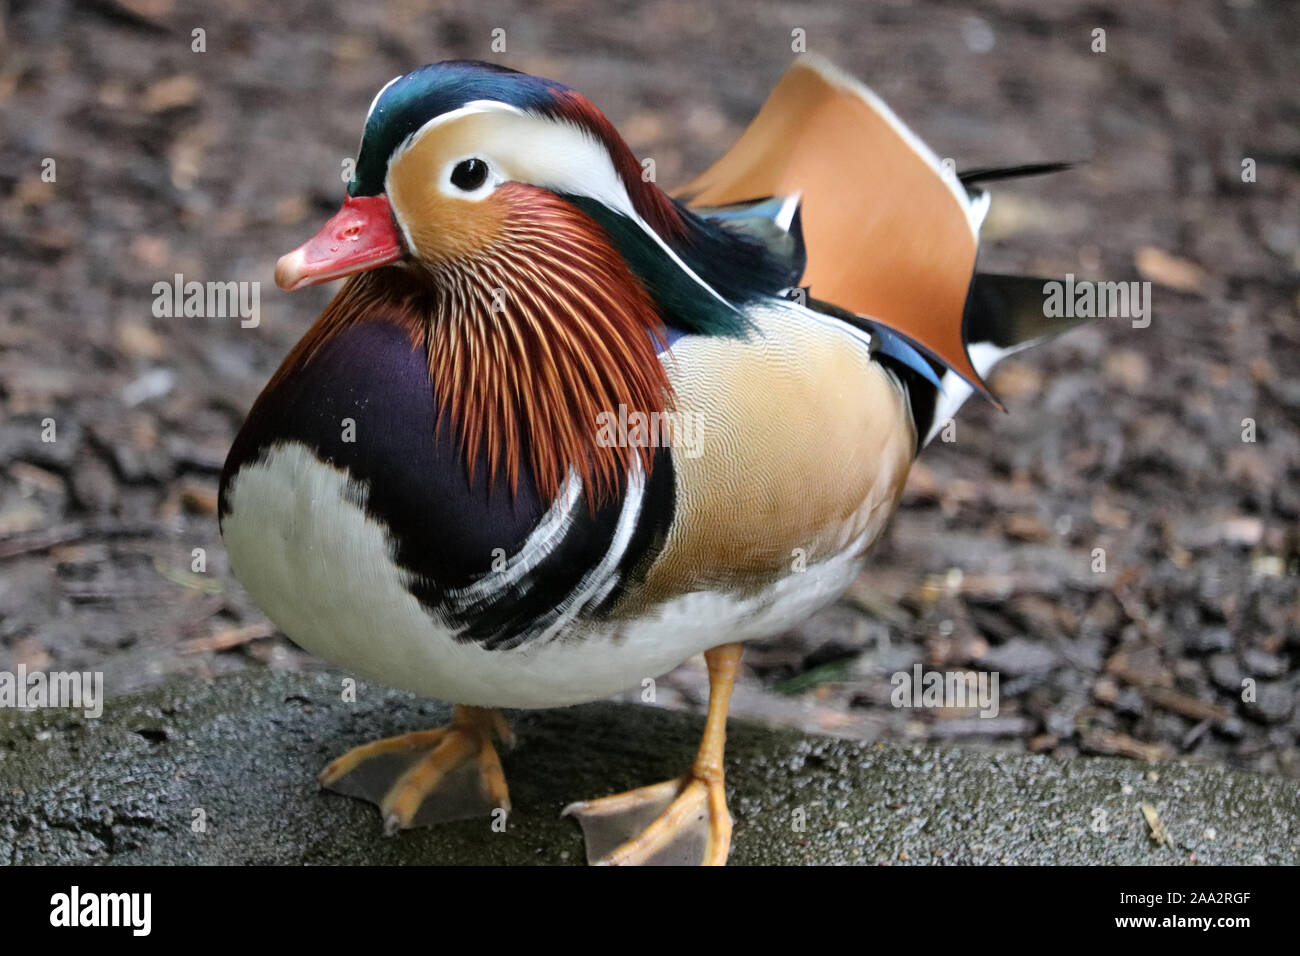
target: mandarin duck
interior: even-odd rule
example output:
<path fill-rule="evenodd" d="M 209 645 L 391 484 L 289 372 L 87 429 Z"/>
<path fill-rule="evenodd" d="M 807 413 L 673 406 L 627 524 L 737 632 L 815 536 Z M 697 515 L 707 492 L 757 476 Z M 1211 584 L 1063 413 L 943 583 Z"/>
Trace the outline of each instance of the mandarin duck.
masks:
<path fill-rule="evenodd" d="M 732 836 L 722 774 L 726 712 L 743 641 L 778 635 L 837 598 L 853 580 L 898 505 L 912 460 L 971 393 L 994 400 L 983 378 L 998 358 L 1061 330 L 1042 313 L 1042 280 L 975 273 L 976 242 L 989 199 L 979 181 L 1058 168 L 1042 164 L 956 176 L 866 87 L 820 59 L 800 56 L 732 149 L 675 197 L 661 191 L 608 120 L 586 97 L 559 83 L 482 62 L 450 61 L 421 68 L 388 82 L 371 104 L 343 207 L 312 239 L 277 262 L 274 279 L 283 290 L 348 279 L 257 398 L 223 468 L 218 514 L 233 572 L 280 630 L 301 647 L 360 676 L 455 704 L 450 725 L 372 742 L 339 756 L 320 775 L 323 785 L 379 804 L 387 831 L 511 806 L 496 742 L 512 739 L 500 708 L 550 708 L 590 701 L 636 686 L 703 652 L 711 685 L 698 757 L 682 778 L 572 805 L 593 863 L 724 863 Z"/>

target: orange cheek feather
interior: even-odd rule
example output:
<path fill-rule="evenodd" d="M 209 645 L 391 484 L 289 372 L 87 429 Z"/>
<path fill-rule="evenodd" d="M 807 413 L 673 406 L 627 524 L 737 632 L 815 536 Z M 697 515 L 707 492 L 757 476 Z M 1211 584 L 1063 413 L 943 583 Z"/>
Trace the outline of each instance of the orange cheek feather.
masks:
<path fill-rule="evenodd" d="M 435 182 L 436 159 L 418 143 L 392 165 L 389 172 L 387 190 L 394 211 L 405 228 L 414 253 L 428 264 L 434 266 L 457 260 L 471 259 L 500 240 L 509 212 L 499 190 L 480 200 L 455 198 L 444 193 Z"/>

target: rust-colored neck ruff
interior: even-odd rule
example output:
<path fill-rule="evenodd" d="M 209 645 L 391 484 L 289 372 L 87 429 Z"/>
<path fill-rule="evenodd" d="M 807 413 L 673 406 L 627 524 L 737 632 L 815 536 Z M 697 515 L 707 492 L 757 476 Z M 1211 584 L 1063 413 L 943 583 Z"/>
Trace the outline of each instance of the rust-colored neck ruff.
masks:
<path fill-rule="evenodd" d="M 282 365 L 267 391 L 332 336 L 357 321 L 394 320 L 410 330 L 413 346 L 427 349 L 430 377 L 439 408 L 447 411 L 460 439 L 470 481 L 482 455 L 493 483 L 504 477 L 512 493 L 517 489 L 520 464 L 530 467 L 543 502 L 554 499 L 571 468 L 582 481 L 593 507 L 618 493 L 636 456 L 648 473 L 654 448 L 602 445 L 597 439 L 600 413 L 668 411 L 673 399 L 656 347 L 665 331 L 653 301 L 598 225 L 571 204 L 547 192 L 509 183 L 497 191 L 507 193 L 511 214 L 493 243 L 458 260 L 409 268 L 389 267 L 351 277 Z"/>

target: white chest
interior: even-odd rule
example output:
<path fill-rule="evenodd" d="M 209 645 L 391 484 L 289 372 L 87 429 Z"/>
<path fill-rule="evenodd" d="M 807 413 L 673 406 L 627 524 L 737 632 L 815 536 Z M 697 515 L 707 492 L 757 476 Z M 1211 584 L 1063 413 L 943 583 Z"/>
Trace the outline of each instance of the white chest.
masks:
<path fill-rule="evenodd" d="M 261 462 L 244 468 L 231 482 L 229 513 L 223 523 L 223 536 L 234 572 L 269 617 L 295 643 L 335 665 L 369 679 L 447 701 L 477 705 L 533 708 L 565 705 L 598 699 L 658 676 L 690 656 L 719 644 L 779 633 L 834 599 L 858 572 L 858 561 L 848 557 L 826 561 L 757 595 L 741 598 L 707 591 L 686 595 L 665 603 L 651 615 L 632 621 L 577 624 L 555 638 L 492 651 L 463 640 L 420 605 L 406 588 L 405 573 L 392 562 L 393 545 L 387 530 L 364 511 L 365 489 L 340 470 L 322 463 L 302 444 L 277 445 Z"/>

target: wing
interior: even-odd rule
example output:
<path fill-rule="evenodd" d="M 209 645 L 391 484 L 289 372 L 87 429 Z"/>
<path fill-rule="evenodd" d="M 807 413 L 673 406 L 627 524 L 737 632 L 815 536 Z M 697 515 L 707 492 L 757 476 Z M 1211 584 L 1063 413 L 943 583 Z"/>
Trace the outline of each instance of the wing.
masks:
<path fill-rule="evenodd" d="M 967 353 L 962 326 L 963 308 L 974 270 L 979 224 L 987 207 L 986 197 L 971 199 L 953 171 L 946 172 L 936 156 L 865 86 L 820 58 L 803 54 L 786 73 L 747 130 L 725 155 L 681 192 L 693 206 L 722 206 L 760 197 L 799 195 L 807 266 L 803 281 L 814 296 L 898 329 L 987 395 L 987 389 Z"/>

